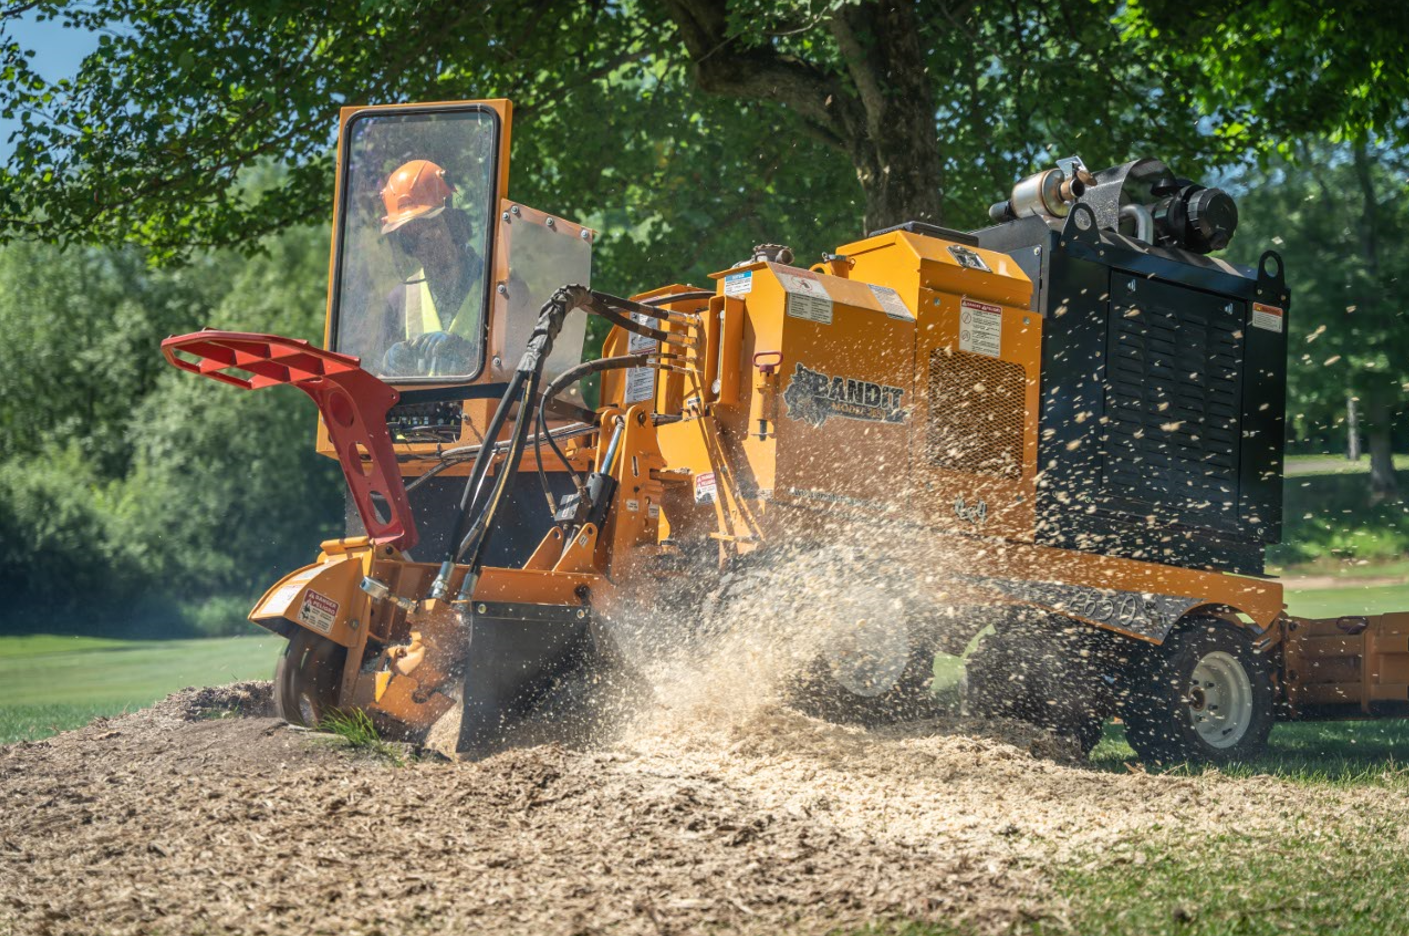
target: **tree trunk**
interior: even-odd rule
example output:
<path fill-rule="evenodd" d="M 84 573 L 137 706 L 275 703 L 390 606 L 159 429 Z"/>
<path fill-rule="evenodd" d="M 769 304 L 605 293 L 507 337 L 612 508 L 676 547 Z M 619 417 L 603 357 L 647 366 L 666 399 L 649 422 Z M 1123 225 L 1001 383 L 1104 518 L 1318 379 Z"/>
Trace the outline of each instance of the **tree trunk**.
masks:
<path fill-rule="evenodd" d="M 865 196 L 864 225 L 867 231 L 911 220 L 942 222 L 941 167 L 932 83 L 928 79 L 914 6 L 902 0 L 873 0 L 840 7 L 826 23 L 842 57 L 844 76 L 778 51 L 774 45 L 729 33 L 726 0 L 664 0 L 690 57 L 697 85 L 706 92 L 750 100 L 773 100 L 795 112 L 809 135 L 848 155 Z"/>
<path fill-rule="evenodd" d="M 911 220 L 942 223 L 940 156 L 936 128 L 934 95 L 920 44 L 920 31 L 912 6 L 895 0 L 885 0 L 840 8 L 830 24 L 865 112 L 864 131 L 848 141 L 847 149 L 866 197 L 864 225 L 867 232 Z"/>
<path fill-rule="evenodd" d="M 1360 439 L 1360 431 L 1357 399 L 1350 395 L 1347 399 L 1347 447 L 1346 454 L 1348 460 L 1358 462 L 1362 455 Z"/>
<path fill-rule="evenodd" d="M 1380 230 L 1379 209 L 1371 156 L 1365 141 L 1360 139 L 1353 147 L 1355 173 L 1362 200 L 1362 216 L 1360 226 L 1362 259 L 1369 277 L 1369 286 L 1359 305 L 1366 310 L 1374 309 L 1388 298 L 1379 289 L 1380 267 Z M 1371 460 L 1370 493 L 1372 500 L 1379 500 L 1399 493 L 1393 466 L 1391 429 L 1394 410 L 1390 402 L 1390 391 L 1374 392 L 1367 404 L 1368 437 Z"/>
<path fill-rule="evenodd" d="M 1378 500 L 1396 496 L 1398 492 L 1397 478 L 1394 469 L 1392 451 L 1392 425 L 1393 409 L 1386 400 L 1372 400 L 1367 408 L 1370 461 L 1370 488 L 1372 499 Z"/>

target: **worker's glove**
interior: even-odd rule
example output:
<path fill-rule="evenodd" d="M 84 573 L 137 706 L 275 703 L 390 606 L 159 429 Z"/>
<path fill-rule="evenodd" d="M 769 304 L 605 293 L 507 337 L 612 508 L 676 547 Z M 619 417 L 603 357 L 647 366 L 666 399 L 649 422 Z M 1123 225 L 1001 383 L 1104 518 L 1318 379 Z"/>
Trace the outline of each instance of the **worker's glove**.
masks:
<path fill-rule="evenodd" d="M 444 331 L 438 331 L 424 333 L 409 341 L 411 348 L 419 359 L 429 361 L 434 355 L 439 347 L 452 340 L 456 337 Z"/>
<path fill-rule="evenodd" d="M 474 347 L 470 342 L 460 336 L 441 331 L 425 333 L 410 340 L 397 343 L 388 350 L 384 358 L 383 371 L 386 376 L 419 376 L 463 374 L 469 370 L 469 365 L 473 357 Z"/>
<path fill-rule="evenodd" d="M 420 344 L 420 357 L 426 373 L 438 375 L 451 375 L 464 374 L 469 370 L 474 351 L 473 344 L 460 336 L 444 332 L 436 332 L 420 336 L 417 340 Z"/>
<path fill-rule="evenodd" d="M 382 375 L 386 377 L 397 377 L 414 376 L 424 372 L 419 365 L 418 356 L 412 346 L 412 341 L 402 341 L 391 346 L 385 353 L 382 364 Z"/>

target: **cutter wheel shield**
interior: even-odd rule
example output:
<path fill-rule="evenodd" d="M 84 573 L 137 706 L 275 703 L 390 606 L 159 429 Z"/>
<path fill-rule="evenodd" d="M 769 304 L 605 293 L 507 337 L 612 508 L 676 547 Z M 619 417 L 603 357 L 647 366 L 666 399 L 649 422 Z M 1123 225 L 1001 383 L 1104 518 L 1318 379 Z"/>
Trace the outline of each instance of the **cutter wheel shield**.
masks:
<path fill-rule="evenodd" d="M 471 758 L 486 757 L 510 747 L 525 720 L 543 703 L 560 679 L 583 668 L 594 652 L 587 610 L 582 608 L 544 606 L 483 604 L 484 612 L 476 610 L 468 623 L 468 644 L 465 660 L 464 700 L 456 752 Z"/>
<path fill-rule="evenodd" d="M 1196 619 L 1160 646 L 1151 648 L 1130 670 L 1128 695 L 1123 710 L 1127 740 L 1145 762 L 1167 765 L 1189 762 L 1222 764 L 1247 761 L 1263 753 L 1274 719 L 1273 667 L 1267 656 L 1255 653 L 1246 631 L 1220 619 Z"/>
<path fill-rule="evenodd" d="M 316 727 L 337 707 L 339 687 L 346 659 L 347 649 L 300 627 L 293 632 L 276 666 L 274 678 L 274 699 L 277 714 L 289 724 L 312 728 Z"/>

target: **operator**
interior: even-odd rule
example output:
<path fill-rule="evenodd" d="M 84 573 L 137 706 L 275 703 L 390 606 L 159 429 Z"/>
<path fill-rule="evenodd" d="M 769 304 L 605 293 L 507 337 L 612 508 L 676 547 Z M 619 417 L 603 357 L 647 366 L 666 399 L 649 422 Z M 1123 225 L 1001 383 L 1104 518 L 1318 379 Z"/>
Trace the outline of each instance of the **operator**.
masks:
<path fill-rule="evenodd" d="M 393 332 L 382 366 L 384 377 L 467 375 L 476 365 L 482 321 L 483 261 L 470 244 L 470 222 L 465 212 L 451 205 L 456 189 L 445 177 L 445 171 L 433 162 L 418 159 L 405 163 L 391 175 L 381 193 L 386 212 L 380 230 L 417 269 L 389 294 L 387 324 Z"/>

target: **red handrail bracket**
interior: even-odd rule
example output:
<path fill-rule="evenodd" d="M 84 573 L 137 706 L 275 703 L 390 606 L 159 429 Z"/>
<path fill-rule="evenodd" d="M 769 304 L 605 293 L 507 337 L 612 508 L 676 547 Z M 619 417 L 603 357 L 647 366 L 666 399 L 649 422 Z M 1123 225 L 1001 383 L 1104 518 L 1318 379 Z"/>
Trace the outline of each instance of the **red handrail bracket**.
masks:
<path fill-rule="evenodd" d="M 306 341 L 264 334 L 209 330 L 168 338 L 161 343 L 164 355 L 172 366 L 247 390 L 286 384 L 293 385 L 309 395 L 317 405 L 334 446 L 348 487 L 371 541 L 409 551 L 417 542 L 417 532 L 386 421 L 386 413 L 400 398 L 397 390 L 361 368 L 359 358 L 317 348 Z"/>

